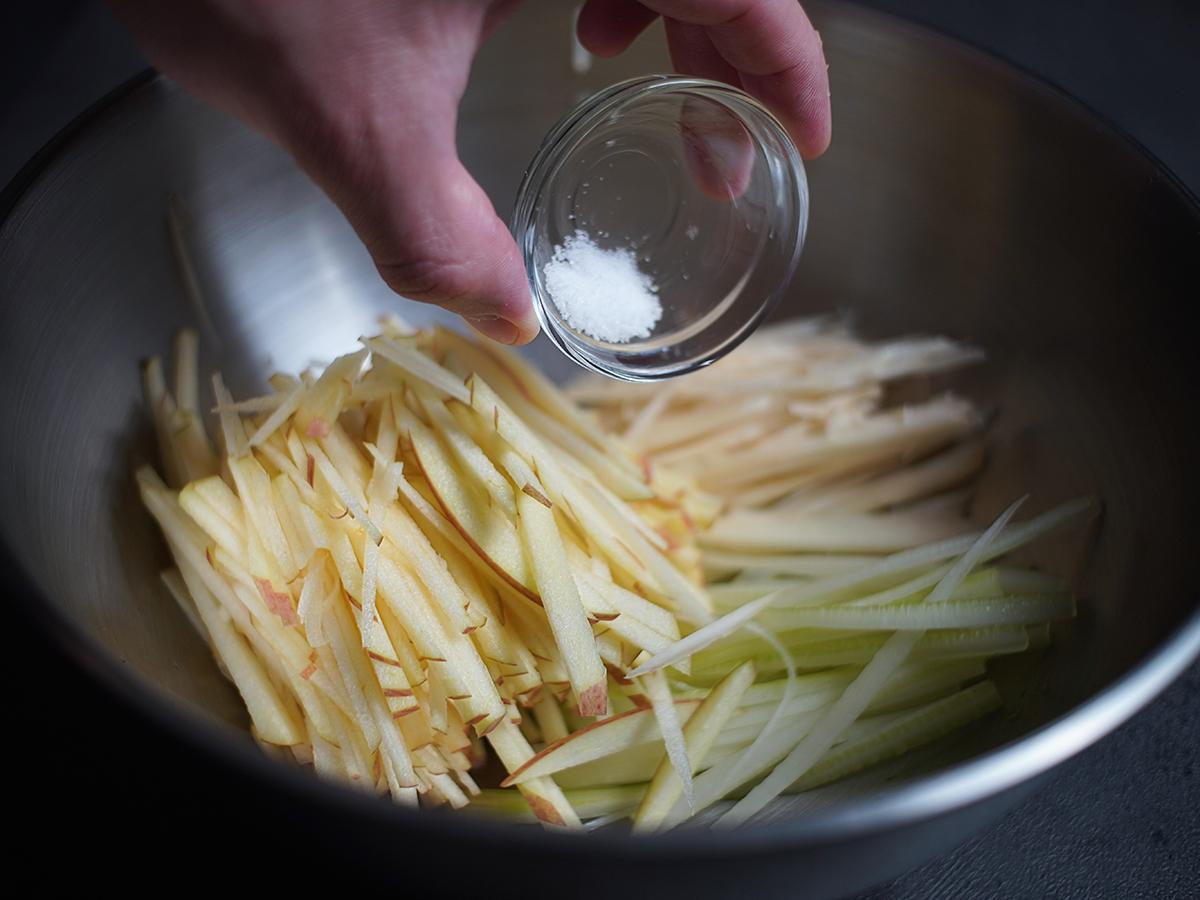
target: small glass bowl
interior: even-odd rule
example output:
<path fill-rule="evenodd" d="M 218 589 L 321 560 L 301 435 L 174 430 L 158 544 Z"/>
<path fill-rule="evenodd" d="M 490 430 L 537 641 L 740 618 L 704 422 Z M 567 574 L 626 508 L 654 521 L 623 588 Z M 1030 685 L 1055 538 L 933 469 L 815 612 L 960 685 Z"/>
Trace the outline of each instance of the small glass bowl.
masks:
<path fill-rule="evenodd" d="M 702 79 L 655 75 L 628 80 L 609 87 L 581 103 L 548 133 L 527 171 L 516 200 L 512 228 L 523 256 L 541 328 L 564 354 L 585 368 L 626 381 L 653 381 L 703 368 L 733 349 L 763 321 L 788 286 L 799 260 L 808 219 L 808 189 L 802 160 L 782 124 L 754 98 L 728 85 Z M 617 344 L 599 340 L 569 326 L 546 287 L 545 269 L 558 247 L 580 231 L 602 249 L 629 249 L 656 287 L 663 314 L 648 336 Z"/>

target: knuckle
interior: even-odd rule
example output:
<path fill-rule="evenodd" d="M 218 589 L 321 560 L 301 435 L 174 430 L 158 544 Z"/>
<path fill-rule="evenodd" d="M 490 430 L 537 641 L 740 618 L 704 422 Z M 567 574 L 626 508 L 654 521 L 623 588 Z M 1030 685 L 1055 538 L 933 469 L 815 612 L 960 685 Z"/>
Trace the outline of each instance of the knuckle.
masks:
<path fill-rule="evenodd" d="M 429 257 L 414 257 L 405 259 L 376 263 L 380 274 L 391 289 L 409 299 L 438 305 L 454 311 L 467 304 L 473 293 L 473 283 L 463 264 Z"/>

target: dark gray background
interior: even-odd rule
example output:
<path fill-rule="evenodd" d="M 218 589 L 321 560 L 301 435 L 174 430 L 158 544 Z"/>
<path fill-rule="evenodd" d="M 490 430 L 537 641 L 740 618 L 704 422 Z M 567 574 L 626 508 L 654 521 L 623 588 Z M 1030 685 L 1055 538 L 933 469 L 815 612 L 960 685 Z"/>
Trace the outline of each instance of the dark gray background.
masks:
<path fill-rule="evenodd" d="M 202 761 L 151 731 L 133 716 L 111 708 L 91 687 L 43 664 L 49 651 L 34 634 L 0 657 L 13 713 L 5 728 L 10 755 L 9 817 L 22 835 L 12 872 L 16 880 L 49 888 L 116 886 L 147 887 L 150 877 L 164 891 L 197 886 L 238 855 L 209 826 L 217 821 L 211 782 L 230 776 L 196 768 Z M 1200 781 L 1194 772 L 1200 737 L 1200 668 L 1198 664 L 1133 721 L 1057 772 L 1040 792 L 994 827 L 952 853 L 867 894 L 869 898 L 1200 897 Z M 869 5 L 916 19 L 996 53 L 1061 86 L 1143 143 L 1200 195 L 1200 3 L 1183 0 L 1052 0 L 872 0 Z M 7 4 L 0 13 L 0 184 L 8 181 L 40 146 L 75 115 L 144 65 L 132 43 L 99 3 L 86 0 Z M 238 784 L 239 808 L 253 813 L 253 785 Z M 61 698 L 56 715 L 47 715 L 45 699 Z M 149 861 L 175 870 L 160 875 Z M 241 876 L 223 887 L 250 883 Z M 795 895 L 783 884 L 778 896 Z"/>

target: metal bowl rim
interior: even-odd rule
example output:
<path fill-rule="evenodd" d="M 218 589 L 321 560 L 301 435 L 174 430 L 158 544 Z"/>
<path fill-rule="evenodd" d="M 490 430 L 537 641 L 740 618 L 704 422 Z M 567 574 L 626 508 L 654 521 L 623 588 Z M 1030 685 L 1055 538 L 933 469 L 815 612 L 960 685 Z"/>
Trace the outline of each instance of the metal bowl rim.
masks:
<path fill-rule="evenodd" d="M 397 807 L 317 779 L 295 767 L 280 765 L 230 728 L 223 727 L 134 674 L 44 595 L 7 546 L 0 545 L 0 564 L 15 580 L 13 595 L 46 636 L 72 662 L 148 723 L 200 748 L 217 762 L 257 776 L 275 790 L 304 793 L 317 803 L 381 829 L 422 829 L 431 836 L 485 842 L 492 846 L 571 855 L 611 854 L 610 858 L 645 861 L 750 855 L 863 837 L 940 816 L 987 799 L 1050 770 L 1120 726 L 1164 690 L 1200 653 L 1200 607 L 1146 658 L 1089 699 L 1020 738 L 937 773 L 814 814 L 731 830 L 682 830 L 634 839 L 604 832 L 587 835 L 522 828 L 487 817 L 423 812 Z M 1086 103 L 1008 59 L 924 24 L 853 6 L 851 14 L 918 33 L 920 37 L 996 71 L 1079 118 L 1092 121 L 1131 151 L 1130 157 L 1167 182 L 1200 223 L 1200 201 L 1150 150 Z M 0 228 L 52 164 L 93 125 L 131 96 L 167 81 L 150 68 L 132 77 L 87 108 L 48 141 L 0 192 Z"/>

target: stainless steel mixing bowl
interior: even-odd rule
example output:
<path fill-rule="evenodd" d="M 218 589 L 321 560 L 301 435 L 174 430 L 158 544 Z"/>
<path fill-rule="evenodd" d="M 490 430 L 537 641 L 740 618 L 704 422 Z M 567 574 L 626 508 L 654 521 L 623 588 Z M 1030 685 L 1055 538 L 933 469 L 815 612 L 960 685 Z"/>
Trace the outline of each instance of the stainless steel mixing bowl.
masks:
<path fill-rule="evenodd" d="M 177 192 L 191 211 L 190 240 L 208 299 L 205 363 L 222 365 L 239 391 L 253 391 L 272 368 L 292 369 L 343 350 L 394 304 L 336 210 L 271 145 L 159 79 L 142 79 L 98 106 L 47 148 L 3 195 L 0 226 L 1 404 L 8 429 L 0 446 L 0 535 L 9 579 L 68 659 L 175 737 L 184 736 L 217 764 L 254 774 L 261 786 L 255 814 L 317 835 L 330 856 L 358 861 L 458 847 L 479 871 L 502 871 L 534 861 L 575 896 L 704 888 L 751 893 L 782 876 L 807 896 L 834 895 L 877 881 L 949 846 L 1016 803 L 1051 768 L 1120 724 L 1166 685 L 1200 650 L 1194 515 L 1199 503 L 1192 391 L 1200 369 L 1185 317 L 1200 280 L 1200 211 L 1195 200 L 1145 152 L 1069 99 L 1012 68 L 926 31 L 851 7 L 821 4 L 812 10 L 823 31 L 834 87 L 837 135 L 829 154 L 811 166 L 811 236 L 786 314 L 845 310 L 866 333 L 945 332 L 988 348 L 990 362 L 958 384 L 996 409 L 996 448 L 976 507 L 982 518 L 1025 489 L 1039 508 L 1083 491 L 1102 496 L 1107 511 L 1080 567 L 1078 539 L 1052 542 L 1041 554 L 1046 565 L 1072 565 L 1085 599 L 1081 615 L 1030 674 L 998 668 L 1012 711 L 971 732 L 960 761 L 937 773 L 801 815 L 783 803 L 769 823 L 730 833 L 685 832 L 648 840 L 541 833 L 464 816 L 419 815 L 360 797 L 264 759 L 245 734 L 239 701 L 155 577 L 165 552 L 136 498 L 129 473 L 152 454 L 138 391 L 136 360 L 165 349 L 175 328 L 198 321 L 174 271 L 162 222 L 166 196 Z M 575 99 L 609 82 L 666 66 L 657 35 L 583 75 L 572 74 L 566 5 L 527 3 L 481 54 L 463 110 L 459 141 L 466 161 L 506 215 L 523 168 L 545 131 Z M 423 877 L 421 866 L 370 868 L 414 888 Z M 558 377 L 570 367 L 542 343 L 531 352 Z M 408 305 L 403 314 L 424 321 L 432 312 Z"/>

